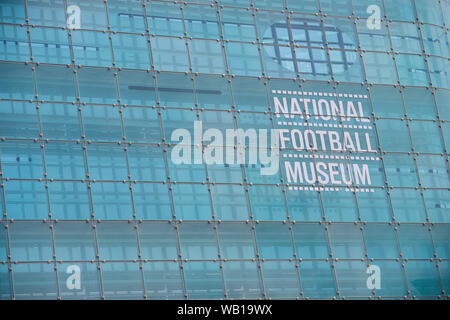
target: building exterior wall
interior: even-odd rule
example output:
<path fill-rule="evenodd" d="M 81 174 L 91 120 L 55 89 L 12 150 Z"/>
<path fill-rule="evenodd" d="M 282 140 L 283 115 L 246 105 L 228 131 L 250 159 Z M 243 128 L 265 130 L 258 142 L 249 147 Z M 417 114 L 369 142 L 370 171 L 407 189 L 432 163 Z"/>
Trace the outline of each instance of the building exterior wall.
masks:
<path fill-rule="evenodd" d="M 450 143 L 449 2 L 445 0 L 203 0 L 181 2 L 131 0 L 1 0 L 0 5 L 0 225 L 0 299 L 228 299 L 232 298 L 333 299 L 447 299 L 450 294 L 450 188 L 448 150 Z M 258 139 L 267 138 L 269 149 L 272 131 L 282 140 L 271 151 L 257 144 L 256 161 L 250 162 L 251 148 L 224 146 L 226 130 L 254 130 Z M 211 140 L 202 134 L 215 132 L 217 160 L 214 164 L 202 156 L 211 150 Z M 222 160 L 229 151 L 242 151 L 244 162 Z M 261 156 L 276 154 L 275 160 L 267 164 Z M 181 143 L 177 133 L 185 132 Z"/>

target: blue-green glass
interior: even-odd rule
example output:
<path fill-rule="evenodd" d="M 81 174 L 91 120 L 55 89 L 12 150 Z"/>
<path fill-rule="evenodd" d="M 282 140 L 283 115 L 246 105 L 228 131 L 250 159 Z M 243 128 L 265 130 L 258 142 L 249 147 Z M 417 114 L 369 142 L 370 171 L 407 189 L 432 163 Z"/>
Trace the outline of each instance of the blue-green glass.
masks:
<path fill-rule="evenodd" d="M 153 220 L 167 220 L 172 218 L 172 203 L 169 192 L 169 187 L 167 184 L 157 183 L 138 183 L 132 185 L 133 189 L 133 202 L 137 220 L 138 219 Z"/>
<path fill-rule="evenodd" d="M 401 262 L 384 260 L 376 260 L 370 264 L 375 265 L 379 267 L 381 272 L 380 276 L 380 288 L 375 290 L 375 295 L 384 297 L 388 298 L 393 297 L 402 297 L 407 296 L 407 290 L 405 276 L 405 272 L 402 266 Z"/>
<path fill-rule="evenodd" d="M 207 185 L 187 184 L 177 184 L 172 184 L 172 189 L 175 212 L 178 219 L 189 220 L 212 220 L 212 215 L 210 195 Z"/>
<path fill-rule="evenodd" d="M 255 228 L 256 236 L 256 240 L 259 252 L 262 258 L 269 259 L 286 259 L 293 258 L 293 248 L 290 231 L 287 225 L 279 222 L 263 222 L 256 224 Z"/>
<path fill-rule="evenodd" d="M 219 263 L 217 262 L 196 262 L 192 261 L 190 262 L 183 263 L 183 269 L 187 295 L 188 299 L 219 299 L 224 298 L 225 290 L 224 292 L 223 279 Z"/>
<path fill-rule="evenodd" d="M 401 224 L 398 228 L 398 235 L 400 244 L 401 252 L 404 258 L 413 259 L 429 259 L 433 257 L 433 249 L 431 239 L 431 234 L 426 225 L 418 224 Z"/>
<path fill-rule="evenodd" d="M 43 178 L 44 171 L 42 154 L 40 144 L 38 143 L 25 140 L 19 141 L 8 140 L 10 141 L 4 141 L 0 143 L 0 157 L 2 165 L 2 169 L 4 177 L 9 178 L 15 178 L 32 179 Z"/>
<path fill-rule="evenodd" d="M 142 35 L 118 34 L 114 34 L 112 37 L 112 47 L 114 55 L 114 60 L 117 67 L 135 69 L 149 69 L 151 65 L 150 50 L 149 51 L 148 38 Z"/>
<path fill-rule="evenodd" d="M 326 230 L 324 229 L 323 225 L 316 223 L 315 224 L 309 223 L 296 223 L 293 227 L 293 234 L 295 247 L 298 258 L 307 259 L 324 259 L 328 258 L 329 254 L 329 249 Z"/>
<path fill-rule="evenodd" d="M 392 225 L 384 224 L 366 224 L 363 229 L 364 240 L 368 255 L 369 259 L 395 259 L 399 258 L 399 253 L 396 233 Z"/>
<path fill-rule="evenodd" d="M 381 119 L 376 121 L 376 126 L 380 143 L 381 148 L 383 151 L 398 152 L 410 152 L 411 150 L 410 146 L 408 128 L 405 121 L 388 119 Z M 395 139 L 392 138 L 395 137 Z"/>
<path fill-rule="evenodd" d="M 80 220 L 85 219 L 89 219 L 92 211 L 90 203 L 90 198 L 87 184 L 76 181 L 53 181 L 48 184 L 48 191 L 50 203 L 50 211 L 52 214 L 52 218 L 57 219 L 66 219 L 71 220 L 78 219 Z"/>
<path fill-rule="evenodd" d="M 136 232 L 133 224 L 126 221 L 103 221 L 96 224 L 95 232 L 98 245 L 98 252 L 100 256 L 100 259 L 113 260 L 128 260 L 137 259 L 138 255 L 137 240 Z"/>
<path fill-rule="evenodd" d="M 43 263 L 22 263 L 13 265 L 12 271 L 14 299 L 21 300 L 55 300 L 57 297 L 57 275 L 55 269 L 55 264 Z"/>
<path fill-rule="evenodd" d="M 422 56 L 416 55 L 411 55 L 401 54 L 396 56 L 396 62 L 398 73 L 400 81 L 403 85 L 418 86 L 427 86 L 429 82 L 425 61 Z"/>
<path fill-rule="evenodd" d="M 54 225 L 54 237 L 56 260 L 71 261 L 90 260 L 95 259 L 96 251 L 96 244 L 94 236 L 94 230 L 92 224 L 80 221 L 60 221 Z"/>
<path fill-rule="evenodd" d="M 0 136 L 8 138 L 26 138 L 24 139 L 37 138 L 39 135 L 39 126 L 36 107 L 34 103 L 18 101 L 0 101 Z"/>
<path fill-rule="evenodd" d="M 2 24 L 0 27 L 0 41 L 2 41 L 2 45 L 0 45 L 0 57 L 2 60 L 17 61 L 30 61 L 30 51 L 27 38 L 27 28 L 23 26 L 16 25 Z M 1 8 L 4 10 L 5 8 Z"/>
<path fill-rule="evenodd" d="M 111 0 L 107 2 L 108 16 L 108 21 L 113 31 L 140 33 L 145 32 L 145 23 L 144 8 L 142 4 L 139 0 L 134 0 L 130 1 L 126 0 Z"/>
<path fill-rule="evenodd" d="M 61 299 L 70 300 L 89 300 L 93 299 L 97 300 L 101 298 L 100 287 L 99 272 L 97 269 L 97 263 L 85 262 L 82 263 L 79 262 L 75 263 L 59 263 L 57 273 L 59 288 L 59 292 Z M 79 268 L 80 272 L 80 289 L 69 289 L 66 282 L 70 283 L 70 276 L 74 274 L 74 268 Z"/>
<path fill-rule="evenodd" d="M 90 31 L 72 30 L 71 35 L 72 45 L 75 62 L 84 66 L 92 66 L 111 67 L 113 60 L 110 40 L 107 33 Z"/>
<path fill-rule="evenodd" d="M 359 261 L 336 261 L 335 266 L 336 276 L 340 294 L 343 296 L 360 297 L 368 297 L 371 293 L 366 283 L 368 276 L 366 272 L 367 268 L 367 262 Z"/>
<path fill-rule="evenodd" d="M 30 222 L 19 221 L 10 223 L 8 228 L 10 253 L 12 261 L 19 261 L 23 262 L 28 261 L 44 261 L 53 260 L 52 256 L 53 254 L 50 224 L 48 222 L 36 221 Z"/>
<path fill-rule="evenodd" d="M 434 0 L 429 1 L 425 0 L 414 0 L 415 2 L 417 13 L 420 21 L 432 24 L 443 25 L 443 21 L 441 9 L 438 1 Z"/>
<path fill-rule="evenodd" d="M 144 277 L 145 288 L 148 299 L 166 300 L 171 299 L 178 299 L 180 300 L 184 298 L 184 294 L 183 283 L 181 277 L 180 268 L 178 262 L 151 262 L 142 264 Z"/>
<path fill-rule="evenodd" d="M 435 190 L 431 189 L 426 189 L 428 190 L 424 190 L 424 198 L 428 216 L 431 222 L 438 223 L 450 223 L 450 218 L 449 214 L 450 212 L 450 208 L 449 191 L 444 189 L 439 189 Z"/>
<path fill-rule="evenodd" d="M 185 29 L 189 37 L 207 39 L 219 39 L 219 33 L 218 16 L 216 12 L 216 8 L 209 6 L 192 5 L 190 4 L 183 6 L 183 14 Z"/>
<path fill-rule="evenodd" d="M 441 294 L 441 289 L 439 277 L 438 270 L 436 266 L 436 262 L 428 261 L 417 261 L 411 260 L 405 263 L 406 276 L 408 280 L 408 286 L 412 296 L 436 296 Z"/>
<path fill-rule="evenodd" d="M 224 280 L 228 298 L 235 299 L 256 299 L 262 297 L 261 282 L 256 262 L 246 261 L 228 261 L 223 263 Z"/>
<path fill-rule="evenodd" d="M 44 182 L 34 181 L 29 181 L 12 180 L 4 182 L 5 210 L 8 219 L 15 219 L 36 220 L 49 218 L 48 217 L 49 210 L 48 205 L 47 195 Z"/>
<path fill-rule="evenodd" d="M 130 185 L 122 182 L 96 182 L 91 184 L 91 190 L 94 214 L 96 219 L 115 220 L 119 220 L 132 219 L 133 215 L 133 211 L 131 201 Z"/>
<path fill-rule="evenodd" d="M 343 259 L 359 259 L 363 257 L 365 253 L 364 248 L 362 237 L 362 232 L 359 226 L 355 224 L 346 224 L 332 224 L 328 225 L 328 229 L 332 253 L 333 253 L 333 257 Z"/>
<path fill-rule="evenodd" d="M 441 157 L 436 155 L 417 155 L 417 165 L 418 167 L 420 180 L 424 187 L 446 188 L 450 188 L 450 173 L 448 170 L 448 165 L 445 160 Z"/>
<path fill-rule="evenodd" d="M 6 62 L 0 62 L 0 99 L 22 99 L 26 100 L 35 98 L 35 91 L 33 83 L 33 72 L 29 64 L 22 64 Z"/>
<path fill-rule="evenodd" d="M 11 295 L 12 291 L 10 273 L 8 264 L 1 264 L 0 267 L 0 300 L 7 300 L 11 299 Z"/>
<path fill-rule="evenodd" d="M 224 259 L 246 259 L 255 257 L 254 241 L 250 225 L 246 223 L 230 222 L 223 222 L 218 225 L 218 236 L 221 254 Z"/>
<path fill-rule="evenodd" d="M 261 270 L 264 287 L 266 294 L 269 298 L 276 299 L 292 299 L 300 297 L 299 278 L 297 270 L 293 261 L 266 261 L 261 262 Z"/>
<path fill-rule="evenodd" d="M 13 0 L 5 0 L 0 3 L 0 17 L 2 21 L 2 22 L 9 23 L 25 23 L 25 2 Z"/>
<path fill-rule="evenodd" d="M 274 220 L 278 221 L 286 219 L 286 209 L 284 203 L 284 196 L 280 187 L 267 186 L 261 185 L 254 185 L 249 188 L 249 193 L 250 203 L 252 208 L 252 212 L 254 219 L 259 220 Z"/>
<path fill-rule="evenodd" d="M 33 56 L 38 62 L 45 63 L 70 64 L 72 59 L 71 48 L 70 50 L 69 42 L 68 31 L 54 28 L 31 28 L 30 33 L 31 46 L 33 54 Z"/>
<path fill-rule="evenodd" d="M 299 271 L 303 293 L 305 298 L 327 298 L 329 299 L 337 295 L 336 290 L 336 285 L 334 273 L 329 262 L 321 260 L 323 261 L 302 261 L 299 265 Z"/>
<path fill-rule="evenodd" d="M 145 221 L 138 225 L 139 242 L 142 259 L 159 260 L 169 260 L 176 259 L 178 254 L 176 230 L 172 224 L 165 222 L 153 222 Z"/>
<path fill-rule="evenodd" d="M 439 224 L 441 225 L 436 225 L 432 227 L 432 235 L 434 247 L 436 251 L 438 257 L 442 259 L 448 259 L 450 255 L 450 240 L 448 236 L 449 232 L 449 226 L 444 224 Z"/>
<path fill-rule="evenodd" d="M 101 264 L 101 270 L 103 289 L 104 298 L 110 300 L 116 300 L 131 299 L 136 300 L 144 298 L 144 291 L 142 273 L 139 267 L 139 263 L 133 262 L 109 262 Z"/>
<path fill-rule="evenodd" d="M 220 10 L 220 19 L 222 26 L 222 31 L 224 35 L 224 38 L 228 40 L 245 41 L 251 42 L 256 40 L 256 30 L 254 25 L 254 21 L 250 10 L 246 10 L 234 8 L 229 8 L 225 7 Z"/>
<path fill-rule="evenodd" d="M 81 132 L 80 113 L 77 106 L 72 104 L 52 103 L 39 103 L 39 120 L 41 125 L 41 129 L 44 137 L 49 139 L 56 140 L 62 139 L 63 140 L 77 140 L 81 138 Z"/>
<path fill-rule="evenodd" d="M 392 205 L 396 221 L 401 222 L 426 222 L 426 216 L 423 202 L 421 194 L 419 190 L 413 189 L 395 189 L 390 191 Z"/>
<path fill-rule="evenodd" d="M 258 52 L 258 48 L 256 45 L 248 43 L 229 42 L 225 44 L 226 51 L 227 63 L 231 74 L 237 75 L 250 76 L 260 76 L 262 71 L 261 72 L 261 67 L 260 58 Z"/>
<path fill-rule="evenodd" d="M 243 187 L 239 185 L 225 184 L 217 184 L 212 186 L 211 194 L 214 208 L 214 213 L 217 219 L 226 220 L 245 220 L 249 219 L 249 212 L 248 203 L 245 191 Z"/>
<path fill-rule="evenodd" d="M 183 258 L 188 259 L 217 259 L 218 257 L 217 239 L 216 232 L 213 228 L 212 224 L 204 222 L 200 223 L 184 222 L 179 225 L 179 232 L 181 252 Z"/>

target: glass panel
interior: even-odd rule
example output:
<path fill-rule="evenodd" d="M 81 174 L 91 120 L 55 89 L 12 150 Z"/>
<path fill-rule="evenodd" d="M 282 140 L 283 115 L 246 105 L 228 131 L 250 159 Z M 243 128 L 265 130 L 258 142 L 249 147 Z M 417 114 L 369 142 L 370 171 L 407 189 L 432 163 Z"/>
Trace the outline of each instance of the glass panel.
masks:
<path fill-rule="evenodd" d="M 189 71 L 189 65 L 187 53 L 186 48 L 186 42 L 182 39 L 174 38 L 152 37 L 151 40 L 153 62 L 157 70 L 174 71 Z"/>
<path fill-rule="evenodd" d="M 408 285 L 412 296 L 437 296 L 441 294 L 441 290 L 439 276 L 437 270 L 436 263 L 431 261 L 413 261 L 411 260 L 405 263 L 406 275 L 408 281 Z"/>
<path fill-rule="evenodd" d="M 125 221 L 119 222 L 104 221 L 96 224 L 96 231 L 98 246 L 98 251 L 101 259 L 114 260 L 129 260 L 138 258 L 137 237 L 134 225 Z"/>
<path fill-rule="evenodd" d="M 168 3 L 170 2 L 160 3 L 151 1 L 146 3 L 147 17 L 148 25 L 151 34 L 163 35 L 172 36 L 184 36 L 184 29 L 182 17 L 180 8 L 179 4 L 175 3 Z"/>
<path fill-rule="evenodd" d="M 286 259 L 293 258 L 293 249 L 292 245 L 290 232 L 287 225 L 279 222 L 263 222 L 256 225 L 256 239 L 258 247 L 258 250 L 262 258 L 269 259 Z"/>
<path fill-rule="evenodd" d="M 178 219 L 189 220 L 211 220 L 212 218 L 211 201 L 207 185 L 185 184 L 175 184 L 172 186 L 173 190 L 173 195 L 175 211 Z"/>
<path fill-rule="evenodd" d="M 220 185 L 218 184 L 212 186 L 211 191 L 214 209 L 214 213 L 218 219 L 225 220 L 246 220 L 249 218 L 249 214 L 248 203 L 245 190 L 242 186 L 227 184 Z"/>
<path fill-rule="evenodd" d="M 45 188 L 45 182 L 31 181 L 17 181 L 11 180 L 9 181 L 4 181 L 5 209 L 8 219 L 21 219 L 32 220 L 47 219 L 49 214 L 47 195 Z"/>
<path fill-rule="evenodd" d="M 79 139 L 81 136 L 81 130 L 79 113 L 77 105 L 66 104 L 40 103 L 39 108 L 39 114 L 41 126 L 44 138 L 52 139 L 75 140 Z M 100 126 L 100 123 L 96 124 Z"/>
<path fill-rule="evenodd" d="M 54 219 L 67 219 L 71 220 L 76 219 L 90 219 L 91 207 L 87 183 L 64 181 L 55 181 L 48 184 L 48 191 L 49 195 L 51 212 Z"/>
<path fill-rule="evenodd" d="M 9 240 L 11 259 L 13 261 L 44 261 L 53 260 L 52 256 L 53 254 L 50 226 L 48 222 L 33 222 L 29 221 L 25 222 L 16 222 L 9 224 Z M 41 277 L 37 277 L 38 280 Z"/>
<path fill-rule="evenodd" d="M 413 225 L 403 224 L 398 227 L 398 233 L 400 244 L 401 251 L 404 258 L 413 259 L 428 259 L 433 257 L 433 249 L 430 234 L 426 225 Z"/>
<path fill-rule="evenodd" d="M 222 31 L 224 35 L 224 38 L 228 40 L 245 41 L 249 42 L 256 41 L 256 30 L 254 25 L 254 21 L 250 10 L 242 10 L 235 8 L 222 8 L 220 11 L 220 18 L 222 26 Z"/>
<path fill-rule="evenodd" d="M 54 227 L 54 241 L 56 257 L 57 260 L 72 261 L 87 260 L 91 260 L 95 259 L 96 251 L 96 244 L 92 225 L 90 223 L 82 222 L 59 221 Z"/>
<path fill-rule="evenodd" d="M 144 263 L 143 266 L 144 279 L 147 298 L 160 300 L 171 299 L 169 300 L 176 299 L 180 300 L 184 298 L 184 294 L 183 283 L 181 277 L 179 264 L 176 262 L 152 262 L 150 263 Z"/>
<path fill-rule="evenodd" d="M 175 229 L 172 224 L 165 222 L 144 222 L 139 224 L 139 236 L 141 259 L 164 260 L 176 259 L 178 255 L 177 240 Z"/>
<path fill-rule="evenodd" d="M 223 268 L 226 291 L 227 291 L 227 298 L 234 299 L 256 299 L 262 297 L 260 285 L 260 278 L 256 262 L 244 261 L 228 261 L 223 263 Z"/>
<path fill-rule="evenodd" d="M 102 183 L 95 183 L 91 184 L 91 191 L 95 218 L 100 219 L 116 220 L 121 219 L 131 219 L 133 215 L 130 192 L 130 185 L 122 183 L 113 183 L 106 182 Z"/>
<path fill-rule="evenodd" d="M 342 296 L 359 297 L 366 297 L 370 296 L 370 290 L 367 286 L 367 278 L 368 276 L 366 272 L 367 268 L 366 262 L 360 261 L 337 261 L 335 264 L 336 276 L 340 293 Z"/>
<path fill-rule="evenodd" d="M 159 143 L 161 140 L 161 131 L 159 119 L 156 110 L 147 108 L 122 108 L 122 119 L 126 138 L 134 143 L 138 142 L 145 143 Z M 157 152 L 154 152 L 149 155 L 153 156 Z M 157 149 L 149 149 L 153 151 Z"/>
<path fill-rule="evenodd" d="M 0 136 L 7 138 L 26 138 L 24 139 L 37 138 L 39 135 L 39 127 L 37 115 L 36 106 L 34 103 L 15 101 L 0 101 Z"/>
<path fill-rule="evenodd" d="M 185 27 L 188 36 L 193 38 L 214 39 L 219 39 L 219 34 L 218 19 L 216 11 L 214 7 L 206 6 L 194 5 L 190 5 L 185 4 L 183 8 L 183 15 Z"/>
<path fill-rule="evenodd" d="M 93 66 L 112 67 L 113 64 L 110 40 L 107 33 L 87 31 L 73 30 L 72 32 L 72 44 L 73 52 L 76 64 L 79 64 L 83 66 Z"/>
<path fill-rule="evenodd" d="M 307 259 L 325 259 L 329 257 L 328 240 L 326 232 L 323 226 L 319 224 L 314 224 L 296 223 L 293 228 L 293 233 L 297 256 L 298 258 Z"/>
<path fill-rule="evenodd" d="M 288 299 L 300 297 L 301 293 L 300 293 L 297 270 L 294 262 L 286 261 L 264 261 L 261 263 L 262 273 L 265 291 L 268 297 L 276 299 L 279 298 L 284 299 Z"/>
<path fill-rule="evenodd" d="M 140 1 L 132 0 L 134 1 L 122 0 L 110 0 L 107 2 L 108 14 L 108 21 L 113 31 L 129 32 L 136 33 L 140 33 L 145 32 L 145 23 L 144 12 L 142 4 Z"/>
<path fill-rule="evenodd" d="M 284 198 L 281 187 L 272 186 L 254 185 L 249 188 L 249 193 L 250 201 L 252 208 L 252 212 L 255 219 L 260 220 L 284 220 L 286 217 L 286 209 L 284 205 Z"/>
<path fill-rule="evenodd" d="M 447 225 L 434 225 L 432 228 L 432 234 L 434 247 L 437 254 L 438 258 L 443 259 L 449 259 L 450 255 L 450 239 L 448 235 L 450 234 L 450 227 Z"/>
<path fill-rule="evenodd" d="M 395 297 L 395 298 L 407 296 L 406 282 L 401 262 L 380 260 L 375 261 L 370 264 L 380 268 L 381 275 L 380 282 L 380 288 L 375 290 L 375 295 L 389 298 L 390 297 Z"/>
<path fill-rule="evenodd" d="M 254 242 L 252 234 L 250 224 L 227 222 L 218 224 L 218 235 L 220 247 L 221 256 L 225 259 L 245 259 L 254 258 L 255 256 Z"/>
<path fill-rule="evenodd" d="M 32 99 L 35 97 L 35 93 L 33 81 L 33 73 L 30 65 L 21 64 L 4 62 L 0 62 L 0 99 Z"/>
<path fill-rule="evenodd" d="M 218 253 L 216 234 L 212 224 L 208 223 L 198 223 L 183 222 L 179 227 L 179 232 L 181 251 L 184 259 L 217 259 Z"/>
<path fill-rule="evenodd" d="M 134 70 L 119 70 L 118 75 L 118 81 L 121 103 L 127 105 L 151 106 L 156 104 L 156 91 L 153 77 L 157 77 L 152 74 L 154 73 Z M 128 113 L 136 113 L 140 111 L 127 111 L 130 109 L 122 109 L 124 117 L 125 118 Z M 130 110 L 136 110 L 134 107 Z"/>
<path fill-rule="evenodd" d="M 364 226 L 363 233 L 364 239 L 369 259 L 396 259 L 400 257 L 398 247 L 396 234 L 393 226 L 386 224 L 368 224 Z"/>
<path fill-rule="evenodd" d="M 450 200 L 448 196 L 448 190 L 424 190 L 424 195 L 425 203 L 427 210 L 428 217 L 430 218 L 431 222 L 440 223 L 450 223 Z"/>
<path fill-rule="evenodd" d="M 119 299 L 117 300 L 130 299 L 134 300 L 143 299 L 144 292 L 142 276 L 138 263 L 128 262 L 110 262 L 101 264 L 102 270 L 102 277 L 103 291 L 105 299 Z"/>
<path fill-rule="evenodd" d="M 411 152 L 408 129 L 405 121 L 386 119 L 376 120 L 376 126 L 381 146 L 383 151 L 404 152 Z M 396 139 L 392 139 L 392 137 L 396 137 Z"/>
<path fill-rule="evenodd" d="M 100 299 L 101 295 L 100 290 L 100 282 L 96 263 L 78 263 L 74 264 L 66 263 L 58 264 L 58 266 L 59 293 L 62 299 L 73 299 L 77 300 L 90 299 Z M 75 268 L 79 268 L 80 276 L 80 289 L 76 288 L 72 289 L 73 281 L 71 277 L 77 269 Z"/>
<path fill-rule="evenodd" d="M 368 82 L 372 83 L 381 84 L 392 84 L 396 83 L 396 75 L 392 57 L 388 54 L 384 53 L 375 53 L 367 52 L 362 54 L 363 56 L 367 78 Z"/>
<path fill-rule="evenodd" d="M 133 202 L 137 220 L 138 219 L 153 220 L 167 220 L 172 218 L 172 202 L 170 197 L 168 185 L 157 183 L 139 183 L 132 185 L 133 189 Z"/>
<path fill-rule="evenodd" d="M 150 68 L 150 54 L 147 37 L 141 35 L 119 34 L 112 34 L 112 44 L 114 56 L 114 60 L 117 67 L 140 69 L 146 69 Z"/>
<path fill-rule="evenodd" d="M 304 261 L 299 264 L 300 265 L 299 270 L 302 288 L 305 297 L 316 298 L 330 298 L 336 296 L 336 285 L 333 273 L 331 266 L 329 262 L 321 261 Z"/>
<path fill-rule="evenodd" d="M 55 300 L 57 297 L 57 287 L 55 267 L 55 264 L 31 263 L 20 263 L 22 264 L 13 265 L 13 272 L 14 298 L 20 300 L 45 300 L 50 299 Z"/>
<path fill-rule="evenodd" d="M 411 189 L 396 189 L 391 191 L 391 199 L 395 217 L 397 221 L 404 222 L 426 222 L 426 215 L 424 209 L 423 201 L 419 190 Z"/>
<path fill-rule="evenodd" d="M 112 104 L 117 102 L 117 94 L 115 77 L 112 70 L 106 69 L 82 68 L 77 70 L 78 85 L 80 93 L 80 98 L 82 102 L 100 103 L 107 104 Z"/>
<path fill-rule="evenodd" d="M 44 152 L 45 158 L 45 165 L 48 179 L 83 179 L 86 174 L 84 160 L 84 153 L 82 147 L 77 143 L 60 143 L 53 142 L 51 143 L 45 144 Z"/>
<path fill-rule="evenodd" d="M 333 257 L 343 259 L 358 259 L 364 257 L 364 250 L 361 231 L 359 230 L 359 226 L 355 224 L 330 224 L 328 227 L 331 246 Z"/>
<path fill-rule="evenodd" d="M 183 264 L 184 276 L 186 285 L 187 297 L 189 299 L 219 299 L 224 298 L 224 289 L 222 275 L 220 270 L 220 266 L 218 262 L 188 262 Z"/>
<path fill-rule="evenodd" d="M 54 28 L 30 28 L 30 38 L 33 57 L 37 61 L 42 63 L 72 64 L 72 54 L 69 45 L 69 39 L 67 31 Z M 52 19 L 57 18 L 54 15 Z M 71 72 L 73 70 L 67 69 Z M 65 17 L 63 13 L 62 17 Z"/>

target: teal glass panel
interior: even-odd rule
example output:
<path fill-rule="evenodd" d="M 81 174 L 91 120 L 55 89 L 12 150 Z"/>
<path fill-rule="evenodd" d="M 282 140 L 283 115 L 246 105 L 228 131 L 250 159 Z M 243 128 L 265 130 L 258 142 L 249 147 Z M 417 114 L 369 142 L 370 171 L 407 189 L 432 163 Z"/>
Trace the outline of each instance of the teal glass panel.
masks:
<path fill-rule="evenodd" d="M 246 261 L 227 261 L 223 263 L 224 281 L 227 293 L 227 298 L 234 299 L 256 299 L 262 297 L 261 283 L 256 262 Z"/>

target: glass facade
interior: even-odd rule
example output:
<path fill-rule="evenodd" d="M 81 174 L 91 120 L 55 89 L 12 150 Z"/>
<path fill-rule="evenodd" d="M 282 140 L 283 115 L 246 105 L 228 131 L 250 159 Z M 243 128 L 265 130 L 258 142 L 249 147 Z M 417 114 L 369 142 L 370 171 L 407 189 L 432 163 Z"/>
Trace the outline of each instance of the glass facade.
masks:
<path fill-rule="evenodd" d="M 0 0 L 0 237 L 0 299 L 448 299 L 450 295 L 450 174 L 448 146 L 450 142 L 449 2 L 444 0 L 204 0 L 182 1 L 104 0 Z M 173 159 L 182 143 L 173 138 L 181 128 L 194 137 L 196 123 L 218 136 L 227 129 L 266 130 L 280 133 L 276 172 L 261 174 L 269 165 L 262 163 L 178 162 Z M 200 140 L 184 141 L 183 157 L 191 149 L 202 157 L 211 146 L 204 135 Z M 231 148 L 216 140 L 218 147 Z"/>

